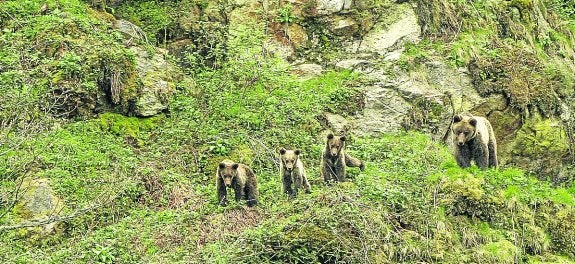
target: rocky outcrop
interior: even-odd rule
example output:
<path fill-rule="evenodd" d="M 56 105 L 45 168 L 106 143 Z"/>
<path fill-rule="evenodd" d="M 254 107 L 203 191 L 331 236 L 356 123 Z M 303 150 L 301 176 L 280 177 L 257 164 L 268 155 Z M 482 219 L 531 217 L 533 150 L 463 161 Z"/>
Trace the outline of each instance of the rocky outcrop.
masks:
<path fill-rule="evenodd" d="M 174 79 L 177 74 L 176 69 L 168 62 L 163 58 L 167 51 L 160 49 L 156 49 L 156 52 L 151 54 L 147 51 L 138 47 L 131 47 L 136 55 L 136 62 L 139 84 L 134 101 L 134 113 L 139 116 L 152 116 L 161 112 L 168 108 L 170 98 L 174 91 Z"/>
<path fill-rule="evenodd" d="M 402 48 L 402 44 L 410 42 L 415 43 L 419 42 L 421 38 L 421 32 L 415 12 L 411 6 L 407 5 L 401 5 L 401 8 L 396 9 L 394 13 L 390 14 L 390 17 L 396 19 L 382 23 L 375 24 L 373 29 L 371 30 L 360 40 L 355 41 L 347 50 L 353 51 L 367 53 L 365 52 L 374 53 L 380 55 L 384 55 L 388 52 Z"/>
<path fill-rule="evenodd" d="M 316 9 L 318 14 L 321 15 L 329 15 L 340 12 L 348 10 L 352 7 L 353 1 L 351 0 L 316 0 Z"/>
<path fill-rule="evenodd" d="M 405 129 L 418 129 L 431 134 L 436 139 L 441 140 L 447 135 L 450 122 L 454 112 L 477 107 L 487 100 L 480 97 L 470 84 L 470 79 L 464 71 L 453 69 L 440 62 L 429 62 L 416 71 L 408 71 L 387 69 L 391 72 L 386 72 L 382 69 L 361 69 L 365 74 L 381 80 L 365 88 L 366 97 L 365 107 L 360 115 L 353 118 L 353 130 L 355 134 L 366 135 L 398 131 Z"/>
<path fill-rule="evenodd" d="M 350 131 L 351 127 L 348 120 L 342 116 L 340 115 L 328 112 L 324 112 L 320 118 L 320 121 L 322 121 L 323 125 L 329 129 L 329 132 L 334 133 L 337 135 L 348 135 Z"/>
<path fill-rule="evenodd" d="M 300 62 L 305 59 L 320 64 L 324 67 L 361 72 L 372 81 L 360 88 L 364 93 L 364 106 L 360 113 L 346 119 L 336 113 L 324 113 L 320 119 L 327 129 L 344 133 L 375 136 L 385 133 L 414 129 L 428 133 L 435 139 L 450 144 L 450 126 L 453 115 L 460 112 L 468 112 L 488 118 L 493 125 L 498 139 L 500 161 L 503 166 L 510 165 L 520 167 L 558 182 L 575 177 L 573 171 L 566 164 L 573 151 L 570 147 L 569 130 L 564 121 L 574 119 L 568 100 L 561 103 L 561 121 L 538 115 L 537 110 L 530 109 L 528 116 L 512 107 L 514 93 L 523 96 L 520 89 L 511 93 L 493 92 L 495 88 L 485 89 L 489 84 L 478 87 L 477 68 L 455 67 L 438 57 L 416 63 L 416 67 L 400 67 L 407 43 L 418 43 L 423 37 L 420 23 L 421 11 L 416 8 L 429 8 L 425 5 L 418 7 L 408 3 L 390 4 L 382 17 L 368 16 L 356 17 L 351 14 L 361 12 L 362 1 L 353 2 L 339 1 L 316 1 L 315 12 L 305 12 L 302 1 L 293 0 L 296 6 L 309 21 L 302 23 L 309 36 L 308 41 L 311 45 L 303 45 L 298 49 L 291 49 L 290 58 L 298 57 L 296 71 L 317 74 L 310 65 L 316 64 Z M 299 74 L 307 78 L 311 74 Z M 540 97 L 545 98 L 542 92 L 538 92 Z M 325 47 L 338 47 L 330 50 Z"/>
<path fill-rule="evenodd" d="M 124 37 L 125 42 L 124 40 L 125 45 L 130 45 L 133 43 L 143 42 L 146 43 L 148 42 L 145 32 L 137 26 L 130 22 L 129 21 L 120 19 L 115 21 L 114 26 L 118 31 L 122 33 Z"/>

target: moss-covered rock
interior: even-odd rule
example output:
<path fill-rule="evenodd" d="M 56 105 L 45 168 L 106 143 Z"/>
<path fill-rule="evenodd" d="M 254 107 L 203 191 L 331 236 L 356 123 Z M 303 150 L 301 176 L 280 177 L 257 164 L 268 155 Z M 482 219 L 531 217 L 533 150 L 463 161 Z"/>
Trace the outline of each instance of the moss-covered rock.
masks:
<path fill-rule="evenodd" d="M 519 166 L 536 173 L 543 178 L 548 178 L 556 182 L 565 181 L 567 176 L 563 170 L 562 165 L 564 161 L 570 154 L 570 141 L 564 129 L 563 123 L 557 119 L 551 119 L 533 118 L 522 125 L 521 129 L 518 130 L 511 148 L 511 158 L 509 163 Z"/>
<path fill-rule="evenodd" d="M 137 90 L 134 99 L 134 113 L 139 116 L 151 116 L 159 113 L 167 109 L 171 96 L 174 91 L 176 78 L 178 77 L 178 71 L 172 64 L 163 58 L 168 51 L 157 49 L 152 53 L 142 48 L 133 47 L 132 49 L 136 54 L 136 60 L 137 72 L 139 79 Z"/>
<path fill-rule="evenodd" d="M 14 206 L 12 210 L 16 218 L 13 220 L 15 225 L 25 222 L 36 221 L 45 221 L 60 216 L 65 205 L 63 200 L 56 196 L 49 183 L 49 179 L 36 179 L 26 178 L 22 180 L 21 187 L 23 191 L 19 200 Z M 54 221 L 42 226 L 29 228 L 24 233 L 26 237 L 35 236 L 44 236 L 53 232 L 57 223 L 58 222 Z"/>

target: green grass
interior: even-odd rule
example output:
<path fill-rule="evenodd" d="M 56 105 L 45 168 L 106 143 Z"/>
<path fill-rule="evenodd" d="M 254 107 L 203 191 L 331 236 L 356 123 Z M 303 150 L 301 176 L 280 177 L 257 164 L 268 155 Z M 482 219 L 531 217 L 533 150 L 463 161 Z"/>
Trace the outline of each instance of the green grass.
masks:
<path fill-rule="evenodd" d="M 101 13 L 90 10 L 81 1 L 46 1 L 60 12 L 40 17 L 36 12 L 40 5 L 38 1 L 7 1 L 0 4 L 15 20 L 0 12 L 1 35 L 0 88 L 6 92 L 0 99 L 11 107 L 0 107 L 0 117 L 10 117 L 21 104 L 32 110 L 28 113 L 41 128 L 28 133 L 27 120 L 0 133 L 0 163 L 0 197 L 7 200 L 22 178 L 48 178 L 55 194 L 64 201 L 63 215 L 94 205 L 100 205 L 77 217 L 57 224 L 53 234 L 45 235 L 37 230 L 19 229 L 0 233 L 0 262 L 7 263 L 302 263 L 474 262 L 568 262 L 575 258 L 575 186 L 558 187 L 512 167 L 482 171 L 475 167 L 464 169 L 459 168 L 447 147 L 424 134 L 413 132 L 386 134 L 379 137 L 349 137 L 348 152 L 366 162 L 366 170 L 348 169 L 349 182 L 326 186 L 319 177 L 319 158 L 324 142 L 320 135 L 324 129 L 319 120 L 324 110 L 348 116 L 360 111 L 361 90 L 357 89 L 365 80 L 363 76 L 347 71 L 330 71 L 305 81 L 289 74 L 290 66 L 275 57 L 261 53 L 264 23 L 256 22 L 230 26 L 225 58 L 218 66 L 186 69 L 186 80 L 178 84 L 167 114 L 145 119 L 108 113 L 81 120 L 63 120 L 36 107 L 49 82 L 83 84 L 86 91 L 99 90 L 93 83 L 101 73 L 82 63 L 84 56 L 119 67 L 131 60 Z M 234 201 L 227 207 L 218 207 L 214 181 L 215 167 L 224 157 L 246 163 L 254 169 L 258 178 L 261 204 L 253 209 Z M 313 192 L 290 199 L 280 191 L 277 150 L 282 147 L 301 148 Z M 464 46 L 483 46 L 487 38 L 473 41 L 470 33 L 461 35 L 454 44 L 456 51 L 442 50 L 435 40 L 408 46 L 404 59 L 406 65 L 425 61 L 442 52 L 449 52 L 455 65 L 466 63 L 474 55 L 464 52 Z M 165 24 L 153 22 L 165 18 L 163 13 L 151 13 L 145 22 L 140 7 L 151 2 L 135 1 L 116 10 L 121 16 L 140 18 L 146 32 L 154 37 Z M 54 57 L 31 45 L 41 36 L 45 43 L 70 43 L 70 50 Z M 0 226 L 15 224 L 19 212 L 1 204 L 0 209 Z M 54 30 L 62 30 L 61 24 L 70 25 L 76 35 L 54 34 Z M 28 68 L 21 65 L 22 56 L 35 64 Z M 96 51 L 86 49 L 86 43 L 96 43 Z"/>
<path fill-rule="evenodd" d="M 428 261 L 455 262 L 459 259 L 482 259 L 487 262 L 530 258 L 543 253 L 552 255 L 573 254 L 573 248 L 553 247 L 554 242 L 573 243 L 572 236 L 555 231 L 573 227 L 567 219 L 575 214 L 573 207 L 573 189 L 555 188 L 516 169 L 488 170 L 460 169 L 445 147 L 418 133 L 387 135 L 380 138 L 356 138 L 348 149 L 350 153 L 365 160 L 367 167 L 365 172 L 349 169 L 350 182 L 327 187 L 320 181 L 317 168 L 319 153 L 304 156 L 312 186 L 312 193 L 290 200 L 278 190 L 280 185 L 275 166 L 253 163 L 260 183 L 261 206 L 248 210 L 242 202 L 225 208 L 217 206 L 211 171 L 195 174 L 183 167 L 161 166 L 167 162 L 174 162 L 171 155 L 156 156 L 153 152 L 136 154 L 132 146 L 123 141 L 124 136 L 109 130 L 101 130 L 101 119 L 73 124 L 45 138 L 57 146 L 53 154 L 46 152 L 45 166 L 59 168 L 42 170 L 40 175 L 50 178 L 59 196 L 64 197 L 68 205 L 91 201 L 98 192 L 114 190 L 120 197 L 112 201 L 106 208 L 62 224 L 56 234 L 41 239 L 18 235 L 17 231 L 4 233 L 0 240 L 12 246 L 3 249 L 0 256 L 7 261 L 71 262 L 157 262 L 170 261 L 245 262 L 252 263 L 269 260 L 273 262 L 346 261 L 353 262 L 376 261 Z M 161 191 L 147 189 L 152 177 Z M 106 180 L 122 185 L 119 191 L 107 185 Z M 320 149 L 321 140 L 311 140 L 312 149 Z M 124 178 L 118 178 L 120 170 L 127 170 Z M 86 136 L 76 137 L 70 135 L 81 131 Z M 78 152 L 70 152 L 69 145 L 76 146 Z M 113 151 L 115 158 L 113 164 L 108 158 Z M 89 179 L 100 179 L 96 185 Z M 149 159 L 155 159 L 157 163 L 152 165 Z M 90 127 L 98 134 L 90 134 Z M 547 221 L 534 221 L 543 218 Z"/>

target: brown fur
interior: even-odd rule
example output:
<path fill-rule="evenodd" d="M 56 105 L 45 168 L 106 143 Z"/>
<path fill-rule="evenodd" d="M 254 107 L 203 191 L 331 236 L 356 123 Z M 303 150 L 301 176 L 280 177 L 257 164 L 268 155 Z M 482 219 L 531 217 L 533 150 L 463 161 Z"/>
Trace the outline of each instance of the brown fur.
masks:
<path fill-rule="evenodd" d="M 340 181 L 340 182 L 345 181 L 346 167 L 359 167 L 363 171 L 365 166 L 362 161 L 351 156 L 345 152 L 345 146 L 346 136 L 335 136 L 332 134 L 328 134 L 325 147 L 322 153 L 321 160 L 321 169 L 320 173 L 326 183 L 333 180 Z"/>
<path fill-rule="evenodd" d="M 224 160 L 219 165 L 216 174 L 216 185 L 219 203 L 223 206 L 227 206 L 227 188 L 231 188 L 234 190 L 236 203 L 241 199 L 246 199 L 249 207 L 257 205 L 258 201 L 258 193 L 256 177 L 253 171 L 247 165 L 235 163 L 229 160 Z"/>
<path fill-rule="evenodd" d="M 454 155 L 459 166 L 463 168 L 471 166 L 471 162 L 473 159 L 479 168 L 484 169 L 488 167 L 492 167 L 496 168 L 498 166 L 497 151 L 497 145 L 494 133 L 491 124 L 486 118 L 467 114 L 461 114 L 454 117 L 451 129 L 453 136 L 453 140 L 455 151 Z"/>
<path fill-rule="evenodd" d="M 280 156 L 280 176 L 282 180 L 282 191 L 287 194 L 291 197 L 295 197 L 297 194 L 299 189 L 303 187 L 306 193 L 310 193 L 310 185 L 308 181 L 303 163 L 300 157 L 301 152 L 299 149 L 293 150 L 287 150 L 283 148 L 279 150 Z M 293 183 L 293 189 L 291 188 Z"/>

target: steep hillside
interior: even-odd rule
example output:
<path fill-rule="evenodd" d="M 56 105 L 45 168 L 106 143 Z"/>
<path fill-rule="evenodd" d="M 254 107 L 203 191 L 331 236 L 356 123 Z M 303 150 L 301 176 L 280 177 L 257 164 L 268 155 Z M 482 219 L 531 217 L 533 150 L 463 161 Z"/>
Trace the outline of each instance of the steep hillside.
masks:
<path fill-rule="evenodd" d="M 557 0 L 507 1 L 338 1 L 306 0 L 280 1 L 204 1 L 8 0 L 0 4 L 0 263 L 349 263 L 430 262 L 453 263 L 572 263 L 575 259 L 575 187 L 573 183 L 574 38 L 573 2 Z M 450 153 L 448 129 L 454 112 L 467 111 L 485 116 L 495 125 L 503 166 L 496 170 L 460 169 Z M 250 209 L 242 202 L 218 207 L 215 186 L 215 167 L 225 158 L 251 165 L 258 176 L 260 205 Z M 366 162 L 366 170 L 348 169 L 350 181 L 327 186 L 319 176 L 319 159 L 327 131 L 349 135 L 348 152 Z M 280 191 L 278 149 L 301 147 L 313 192 L 290 199 Z"/>

